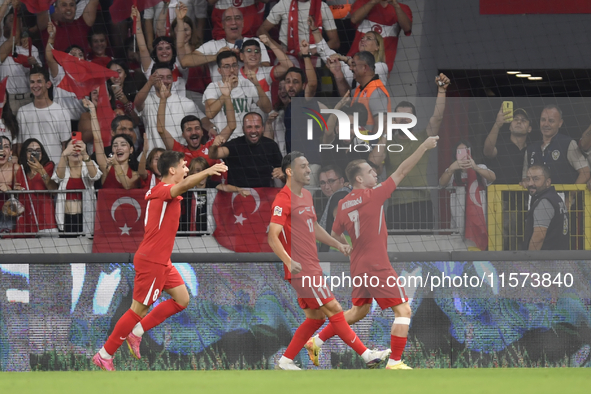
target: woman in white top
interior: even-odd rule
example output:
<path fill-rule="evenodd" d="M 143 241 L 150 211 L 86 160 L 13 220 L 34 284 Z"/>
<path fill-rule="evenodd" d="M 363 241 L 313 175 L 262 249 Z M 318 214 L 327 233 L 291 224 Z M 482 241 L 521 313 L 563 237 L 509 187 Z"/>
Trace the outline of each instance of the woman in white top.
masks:
<path fill-rule="evenodd" d="M 384 42 L 382 37 L 378 32 L 369 32 L 360 40 L 358 50 L 361 51 L 367 51 L 373 54 L 375 59 L 375 72 L 379 77 L 384 85 L 387 86 L 388 74 L 388 67 L 385 61 L 385 55 Z M 353 73 L 350 68 L 352 58 L 347 56 L 342 55 L 329 48 L 320 31 L 314 24 L 313 18 L 309 18 L 308 23 L 314 37 L 317 47 L 317 52 L 323 61 L 329 63 L 329 59 L 340 61 L 341 70 L 350 88 L 354 80 Z"/>

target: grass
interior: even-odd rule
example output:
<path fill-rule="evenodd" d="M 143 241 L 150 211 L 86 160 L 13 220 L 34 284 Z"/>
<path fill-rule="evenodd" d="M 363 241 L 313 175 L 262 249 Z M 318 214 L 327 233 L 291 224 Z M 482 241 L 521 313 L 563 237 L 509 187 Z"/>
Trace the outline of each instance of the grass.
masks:
<path fill-rule="evenodd" d="M 312 392 L 347 393 L 391 392 L 448 393 L 546 393 L 566 392 L 570 394 L 587 393 L 591 384 L 591 375 L 587 369 L 556 368 L 552 369 L 443 369 L 400 371 L 372 370 L 331 370 L 292 372 L 282 371 L 148 371 L 108 373 L 100 371 L 94 372 L 56 372 L 0 373 L 0 393 L 42 393 L 47 394 L 82 393 L 86 394 L 101 393 L 174 393 L 178 391 L 208 393 L 229 393 L 240 392 L 241 394 L 275 392 L 283 394 Z"/>

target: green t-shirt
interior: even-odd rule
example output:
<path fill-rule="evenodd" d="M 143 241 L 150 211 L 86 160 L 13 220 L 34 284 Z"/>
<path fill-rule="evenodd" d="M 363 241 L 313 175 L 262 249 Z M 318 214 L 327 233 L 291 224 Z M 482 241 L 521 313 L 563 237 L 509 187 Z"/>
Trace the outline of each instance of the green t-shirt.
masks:
<path fill-rule="evenodd" d="M 390 152 L 387 153 L 386 162 L 387 175 L 390 176 L 398 168 L 400 164 L 415 152 L 418 148 L 428 137 L 426 129 L 414 134 L 418 141 L 414 141 L 407 138 L 401 138 L 395 134 L 392 141 L 387 143 L 395 143 L 403 146 L 403 151 L 398 153 Z M 428 158 L 426 153 L 416 165 L 397 187 L 424 187 L 428 186 L 427 179 L 427 174 Z M 393 205 L 430 200 L 430 194 L 428 190 L 397 190 L 393 194 L 391 200 Z"/>

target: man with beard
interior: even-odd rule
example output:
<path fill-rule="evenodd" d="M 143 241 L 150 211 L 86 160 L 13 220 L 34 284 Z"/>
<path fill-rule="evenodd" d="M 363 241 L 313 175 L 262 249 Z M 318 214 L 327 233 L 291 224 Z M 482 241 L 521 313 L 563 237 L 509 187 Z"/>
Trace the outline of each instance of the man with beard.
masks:
<path fill-rule="evenodd" d="M 542 165 L 533 165 L 528 170 L 524 183 L 528 190 L 531 197 L 530 208 L 526 216 L 525 227 L 524 242 L 522 246 L 523 250 L 569 250 L 569 227 L 568 212 L 565 203 L 551 184 L 550 170 Z"/>
<path fill-rule="evenodd" d="M 229 168 L 228 175 L 228 184 L 244 188 L 271 187 L 273 178 L 282 178 L 283 174 L 281 169 L 282 157 L 277 143 L 269 138 L 263 136 L 263 121 L 261 115 L 256 112 L 248 112 L 243 119 L 244 135 L 234 139 L 222 145 L 224 141 L 222 136 L 217 136 L 209 151 L 209 159 L 223 159 Z"/>
<path fill-rule="evenodd" d="M 160 90 L 160 96 L 161 98 L 157 116 L 157 130 L 167 150 L 172 150 L 181 152 L 185 154 L 185 159 L 189 164 L 195 157 L 201 157 L 205 158 L 210 166 L 221 161 L 210 159 L 208 155 L 210 147 L 214 144 L 214 139 L 210 140 L 208 132 L 203 130 L 201 120 L 193 115 L 187 115 L 182 119 L 180 124 L 183 136 L 186 142 L 186 145 L 177 142 L 168 131 L 165 126 L 166 102 L 171 95 L 170 88 L 162 84 Z M 221 132 L 219 136 L 222 142 L 226 141 L 230 136 L 236 127 L 236 122 L 234 108 L 230 96 L 231 87 L 228 81 L 221 87 L 222 93 L 221 101 L 223 99 L 225 113 L 228 120 L 227 125 Z"/>

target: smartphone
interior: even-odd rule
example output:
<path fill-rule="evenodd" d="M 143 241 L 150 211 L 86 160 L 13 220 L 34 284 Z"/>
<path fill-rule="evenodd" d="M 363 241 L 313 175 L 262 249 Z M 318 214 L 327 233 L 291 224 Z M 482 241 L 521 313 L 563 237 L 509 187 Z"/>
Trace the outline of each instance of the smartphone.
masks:
<path fill-rule="evenodd" d="M 469 148 L 459 148 L 461 149 L 457 149 L 456 156 L 457 161 L 468 160 L 471 158 L 471 149 Z"/>
<path fill-rule="evenodd" d="M 40 152 L 31 152 L 30 155 L 31 158 L 35 158 L 38 162 L 40 157 Z"/>
<path fill-rule="evenodd" d="M 507 112 L 510 111 L 510 121 L 513 121 L 513 102 L 511 101 L 503 101 L 502 105 L 503 111 L 503 112 Z"/>
<path fill-rule="evenodd" d="M 243 43 L 243 39 L 239 39 L 235 41 L 235 45 L 234 48 L 240 50 L 241 50 Z"/>
<path fill-rule="evenodd" d="M 82 141 L 81 134 L 81 132 L 77 131 L 73 131 L 72 134 L 72 140 L 74 143 L 78 141 Z"/>

